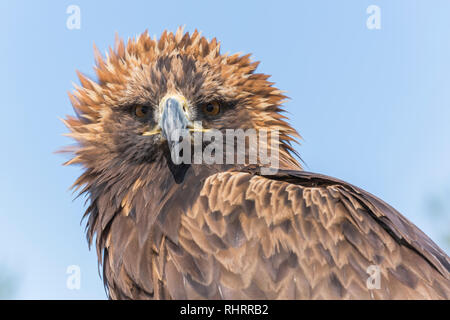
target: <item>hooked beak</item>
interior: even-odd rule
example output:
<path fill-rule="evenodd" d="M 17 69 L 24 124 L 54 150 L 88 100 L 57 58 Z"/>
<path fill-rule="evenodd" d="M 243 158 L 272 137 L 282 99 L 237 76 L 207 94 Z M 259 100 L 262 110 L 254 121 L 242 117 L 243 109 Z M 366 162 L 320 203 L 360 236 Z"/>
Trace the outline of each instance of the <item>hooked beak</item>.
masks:
<path fill-rule="evenodd" d="M 180 136 L 185 135 L 188 133 L 189 120 L 187 118 L 186 111 L 187 107 L 187 103 L 185 98 L 181 96 L 170 96 L 162 100 L 160 108 L 161 114 L 159 124 L 160 129 L 161 127 L 161 135 L 170 142 L 174 141 L 178 141 Z"/>
<path fill-rule="evenodd" d="M 141 135 L 148 136 L 159 134 L 171 144 L 171 142 L 178 142 L 181 136 L 185 136 L 191 132 L 205 132 L 209 130 L 195 127 L 188 118 L 188 107 L 186 97 L 179 95 L 168 95 L 162 99 L 159 106 L 160 114 L 159 123 L 153 130 L 145 132 Z"/>
<path fill-rule="evenodd" d="M 158 134 L 161 134 L 163 138 L 169 140 L 175 132 L 181 133 L 189 127 L 189 122 L 185 113 L 187 108 L 187 104 L 186 100 L 183 96 L 175 95 L 170 95 L 163 98 L 160 103 L 159 108 L 159 121 L 157 125 L 152 129 L 154 130 L 146 131 L 141 135 L 146 136 L 150 136 Z"/>

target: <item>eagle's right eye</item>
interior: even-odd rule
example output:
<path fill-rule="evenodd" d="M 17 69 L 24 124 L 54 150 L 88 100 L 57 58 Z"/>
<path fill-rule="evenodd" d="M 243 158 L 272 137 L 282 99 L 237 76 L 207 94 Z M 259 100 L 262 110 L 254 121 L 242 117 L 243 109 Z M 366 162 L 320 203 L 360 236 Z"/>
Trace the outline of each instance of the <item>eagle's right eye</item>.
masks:
<path fill-rule="evenodd" d="M 208 115 L 217 115 L 220 111 L 220 106 L 218 102 L 212 102 L 207 104 L 202 107 L 203 112 Z"/>
<path fill-rule="evenodd" d="M 149 111 L 147 106 L 143 106 L 139 105 L 134 108 L 134 113 L 137 117 L 142 118 L 146 116 L 148 112 Z"/>

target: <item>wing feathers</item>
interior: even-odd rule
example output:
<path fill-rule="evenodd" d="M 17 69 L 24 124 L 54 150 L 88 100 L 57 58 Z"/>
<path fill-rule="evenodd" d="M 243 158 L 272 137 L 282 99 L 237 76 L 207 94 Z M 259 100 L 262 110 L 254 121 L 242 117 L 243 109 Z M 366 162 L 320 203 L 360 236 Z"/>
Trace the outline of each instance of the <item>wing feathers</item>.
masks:
<path fill-rule="evenodd" d="M 111 226 L 111 241 L 115 245 L 107 249 L 107 283 L 113 296 L 130 298 L 141 297 L 151 298 L 160 297 L 183 299 L 211 298 L 218 299 L 437 299 L 449 299 L 450 293 L 449 258 L 425 235 L 396 211 L 380 200 L 364 191 L 338 180 L 305 172 L 281 171 L 278 175 L 265 177 L 249 172 L 222 172 L 208 177 L 196 192 L 197 198 L 181 212 L 179 200 L 165 207 L 168 217 L 180 214 L 177 233 L 166 226 L 171 221 L 164 221 L 149 227 L 153 230 L 144 245 L 137 239 L 144 228 L 127 216 L 115 217 Z M 367 288 L 369 266 L 375 266 L 380 271 L 380 289 Z M 158 249 L 149 250 L 149 243 L 159 243 Z M 167 241 L 157 239 L 164 239 L 166 230 L 170 230 Z M 150 263 L 154 269 L 150 277 Z"/>

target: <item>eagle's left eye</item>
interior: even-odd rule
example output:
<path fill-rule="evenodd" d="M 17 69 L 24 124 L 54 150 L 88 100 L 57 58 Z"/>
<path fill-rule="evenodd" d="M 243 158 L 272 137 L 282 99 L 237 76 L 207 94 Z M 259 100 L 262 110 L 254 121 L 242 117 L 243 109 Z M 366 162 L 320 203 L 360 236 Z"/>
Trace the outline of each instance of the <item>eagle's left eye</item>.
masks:
<path fill-rule="evenodd" d="M 220 110 L 220 106 L 218 102 L 210 102 L 212 103 L 205 104 L 202 108 L 202 110 L 205 114 L 210 115 L 216 115 L 218 114 Z"/>
<path fill-rule="evenodd" d="M 146 116 L 148 112 L 149 111 L 147 106 L 143 106 L 139 105 L 134 108 L 134 112 L 137 117 L 142 118 Z"/>

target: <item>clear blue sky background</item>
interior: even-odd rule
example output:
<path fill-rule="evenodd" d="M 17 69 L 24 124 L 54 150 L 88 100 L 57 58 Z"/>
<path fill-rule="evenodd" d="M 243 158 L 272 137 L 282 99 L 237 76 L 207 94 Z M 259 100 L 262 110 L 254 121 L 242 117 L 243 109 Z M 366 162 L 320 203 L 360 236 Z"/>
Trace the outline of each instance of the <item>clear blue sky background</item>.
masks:
<path fill-rule="evenodd" d="M 377 0 L 327 1 L 82 1 L 2 1 L 0 5 L 0 31 L 2 44 L 0 52 L 0 146 L 0 264 L 18 280 L 15 297 L 28 299 L 43 298 L 106 298 L 98 273 L 95 251 L 89 251 L 80 221 L 84 208 L 82 199 L 72 202 L 73 196 L 68 188 L 80 173 L 80 168 L 60 166 L 65 158 L 52 152 L 72 142 L 61 135 L 67 130 L 57 118 L 73 113 L 66 92 L 72 89 L 71 82 L 76 81 L 75 68 L 92 75 L 94 41 L 103 53 L 113 42 L 115 32 L 126 39 L 147 30 L 153 35 L 185 25 L 187 31 L 200 30 L 209 38 L 216 37 L 222 41 L 222 52 L 252 52 L 255 60 L 262 61 L 259 71 L 273 75 L 271 79 L 292 98 L 286 105 L 294 126 L 304 138 L 300 151 L 308 170 L 332 175 L 362 187 L 389 202 L 449 251 L 441 235 L 450 228 L 448 216 L 429 213 L 428 198 L 450 196 L 450 1 L 383 1 Z M 66 29 L 66 9 L 71 3 L 81 7 L 81 30 Z M 73 264 L 81 267 L 81 290 L 66 289 L 66 267 Z M 381 30 L 368 30 L 366 9 L 371 3 L 381 7 Z"/>

